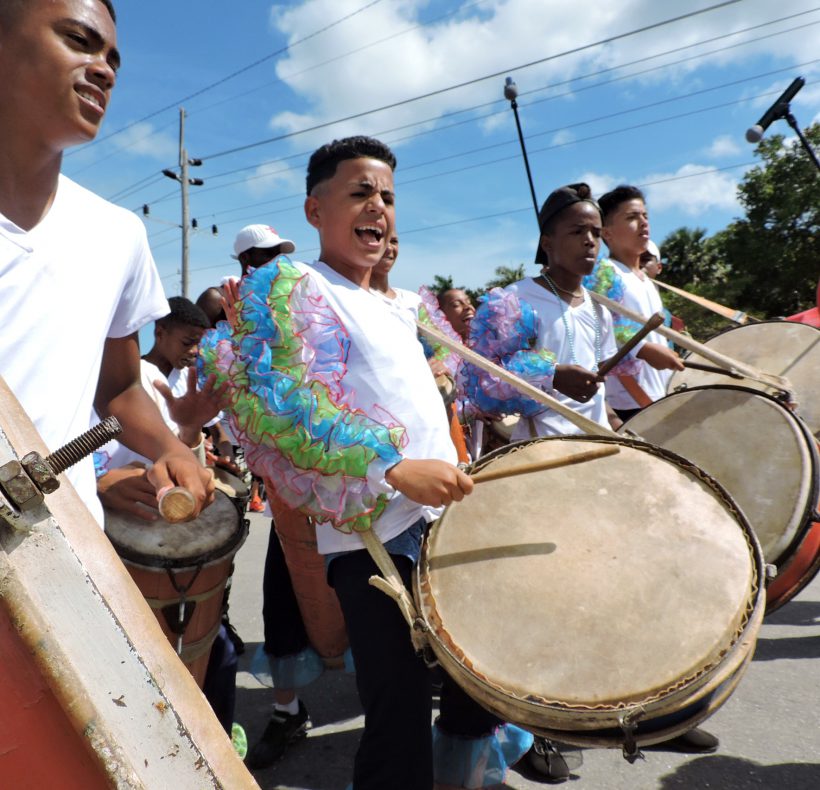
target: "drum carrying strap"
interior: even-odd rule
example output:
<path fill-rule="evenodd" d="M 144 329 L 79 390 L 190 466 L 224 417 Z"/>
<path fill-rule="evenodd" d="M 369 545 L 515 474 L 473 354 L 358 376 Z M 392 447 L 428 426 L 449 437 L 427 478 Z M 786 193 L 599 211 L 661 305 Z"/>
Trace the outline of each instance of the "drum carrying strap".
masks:
<path fill-rule="evenodd" d="M 624 388 L 637 404 L 639 408 L 644 408 L 652 404 L 653 401 L 649 397 L 633 376 L 629 375 L 618 375 L 618 379 Z"/>
<path fill-rule="evenodd" d="M 423 619 L 419 616 L 414 603 L 392 559 L 378 536 L 372 528 L 359 533 L 367 550 L 381 572 L 383 577 L 371 576 L 368 583 L 394 599 L 411 630 L 411 639 L 416 650 L 421 652 L 427 645 L 427 626 Z"/>

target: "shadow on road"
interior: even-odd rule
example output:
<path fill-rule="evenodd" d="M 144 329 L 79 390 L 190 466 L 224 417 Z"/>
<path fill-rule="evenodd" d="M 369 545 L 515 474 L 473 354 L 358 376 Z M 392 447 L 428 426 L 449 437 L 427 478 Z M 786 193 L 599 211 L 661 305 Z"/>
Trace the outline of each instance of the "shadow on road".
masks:
<path fill-rule="evenodd" d="M 820 635 L 802 637 L 791 637 L 768 639 L 758 639 L 755 653 L 753 657 L 753 661 L 766 661 L 780 659 L 807 659 L 820 657 Z"/>
<path fill-rule="evenodd" d="M 672 773 L 661 777 L 658 790 L 670 790 L 682 788 L 693 790 L 697 788 L 720 788 L 720 790 L 761 790 L 761 788 L 788 788 L 788 790 L 816 790 L 820 785 L 820 765 L 809 763 L 791 763 L 772 765 L 760 765 L 749 760 L 717 755 L 695 759 L 679 767 Z"/>
<path fill-rule="evenodd" d="M 361 713 L 354 677 L 341 670 L 326 670 L 322 676 L 303 690 L 300 695 L 308 708 L 313 725 L 309 737 L 290 746 L 282 759 L 270 768 L 251 771 L 262 790 L 273 790 L 280 787 L 305 788 L 312 790 L 339 790 L 348 784 L 352 770 L 352 758 L 355 753 L 361 733 L 361 722 L 357 720 Z M 245 727 L 250 747 L 256 743 L 264 730 L 272 710 L 273 690 L 249 680 L 253 687 L 237 687 L 236 719 Z M 249 643 L 245 653 L 239 660 L 239 672 L 249 672 L 251 659 L 257 649 L 258 643 Z"/>
<path fill-rule="evenodd" d="M 790 602 L 772 614 L 765 617 L 764 623 L 768 625 L 820 625 L 820 601 L 806 600 L 798 600 Z"/>

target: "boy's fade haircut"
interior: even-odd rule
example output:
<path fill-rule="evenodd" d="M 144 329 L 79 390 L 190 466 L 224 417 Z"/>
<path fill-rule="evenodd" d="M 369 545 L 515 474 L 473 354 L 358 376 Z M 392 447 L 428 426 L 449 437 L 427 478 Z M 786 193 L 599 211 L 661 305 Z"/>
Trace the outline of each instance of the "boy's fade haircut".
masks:
<path fill-rule="evenodd" d="M 645 195 L 638 187 L 622 184 L 601 196 L 597 202 L 601 210 L 603 219 L 605 223 L 610 215 L 623 203 L 635 199 L 639 199 L 645 203 Z"/>
<path fill-rule="evenodd" d="M 14 24 L 19 18 L 23 10 L 30 8 L 32 4 L 32 0 L 0 0 L 0 24 L 8 28 Z M 97 0 L 106 7 L 113 21 L 117 23 L 116 12 L 112 0 Z"/>
<path fill-rule="evenodd" d="M 206 329 L 211 328 L 211 323 L 203 310 L 187 298 L 180 296 L 175 296 L 168 299 L 171 310 L 169 314 L 156 320 L 156 325 L 165 328 L 183 325 Z"/>
<path fill-rule="evenodd" d="M 308 163 L 306 179 L 306 192 L 309 197 L 316 185 L 333 177 L 340 162 L 351 159 L 364 158 L 375 159 L 386 163 L 394 171 L 396 167 L 396 157 L 388 146 L 379 140 L 365 136 L 352 136 L 323 145 L 312 154 Z"/>

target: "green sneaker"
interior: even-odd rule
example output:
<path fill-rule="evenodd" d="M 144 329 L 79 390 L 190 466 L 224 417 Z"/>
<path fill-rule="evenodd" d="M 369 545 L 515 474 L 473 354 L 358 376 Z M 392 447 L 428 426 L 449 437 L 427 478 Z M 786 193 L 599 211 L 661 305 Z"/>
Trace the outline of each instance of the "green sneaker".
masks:
<path fill-rule="evenodd" d="M 239 724 L 235 722 L 232 724 L 231 737 L 231 742 L 234 749 L 240 759 L 244 760 L 248 752 L 248 743 L 246 734 L 244 728 Z"/>

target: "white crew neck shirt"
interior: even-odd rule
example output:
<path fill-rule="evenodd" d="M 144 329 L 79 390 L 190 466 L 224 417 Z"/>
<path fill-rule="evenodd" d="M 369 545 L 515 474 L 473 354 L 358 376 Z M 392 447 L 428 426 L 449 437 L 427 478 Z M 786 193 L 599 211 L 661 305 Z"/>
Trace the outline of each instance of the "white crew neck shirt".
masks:
<path fill-rule="evenodd" d="M 0 337 L 0 373 L 30 417 L 51 452 L 90 428 L 105 339 L 126 337 L 170 311 L 140 220 L 132 213 L 101 198 L 61 175 L 54 201 L 45 217 L 28 232 L 0 214 L 0 302 L 6 319 Z M 97 521 L 102 525 L 102 508 L 97 497 L 93 462 L 90 456 L 66 473 Z M 30 448 L 14 448 L 21 456 Z"/>

